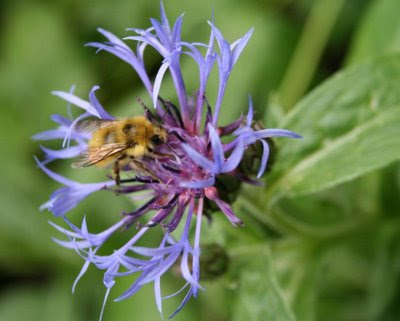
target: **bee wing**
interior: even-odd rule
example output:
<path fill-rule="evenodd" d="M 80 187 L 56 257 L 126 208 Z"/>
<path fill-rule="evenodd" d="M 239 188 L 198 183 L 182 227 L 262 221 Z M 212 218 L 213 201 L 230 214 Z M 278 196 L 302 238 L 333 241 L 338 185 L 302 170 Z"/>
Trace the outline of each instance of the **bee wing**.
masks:
<path fill-rule="evenodd" d="M 80 168 L 89 166 L 94 165 L 108 158 L 109 157 L 121 152 L 130 147 L 126 144 L 115 143 L 93 147 L 89 147 L 87 151 L 78 158 L 72 165 L 73 168 Z"/>
<path fill-rule="evenodd" d="M 117 120 L 113 120 L 93 119 L 87 119 L 80 122 L 79 122 L 76 128 L 78 132 L 83 133 L 90 133 L 98 129 L 102 128 L 111 127 L 115 125 L 118 121 Z"/>

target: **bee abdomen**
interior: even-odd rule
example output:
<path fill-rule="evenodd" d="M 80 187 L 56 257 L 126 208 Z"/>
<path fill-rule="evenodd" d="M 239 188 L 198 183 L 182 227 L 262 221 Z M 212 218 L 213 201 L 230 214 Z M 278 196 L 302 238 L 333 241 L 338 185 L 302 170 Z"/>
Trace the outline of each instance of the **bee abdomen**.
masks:
<path fill-rule="evenodd" d="M 133 124 L 129 123 L 126 123 L 122 128 L 123 133 L 127 135 L 128 136 L 132 136 L 136 134 L 136 128 Z"/>
<path fill-rule="evenodd" d="M 115 130 L 109 128 L 105 128 L 103 129 L 99 129 L 95 132 L 94 132 L 92 137 L 90 140 L 89 145 L 93 147 L 102 146 L 102 145 L 111 144 L 115 143 L 117 138 L 115 131 Z"/>
<path fill-rule="evenodd" d="M 112 130 L 108 130 L 104 135 L 104 142 L 102 143 L 106 144 L 110 144 L 115 142 L 116 140 L 116 136 L 114 131 Z"/>

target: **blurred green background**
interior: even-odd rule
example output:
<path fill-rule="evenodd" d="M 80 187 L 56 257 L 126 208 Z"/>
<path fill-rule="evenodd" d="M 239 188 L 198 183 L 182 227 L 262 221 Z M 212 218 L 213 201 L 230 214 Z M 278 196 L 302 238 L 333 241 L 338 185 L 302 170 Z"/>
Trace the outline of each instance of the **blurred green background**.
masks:
<path fill-rule="evenodd" d="M 93 84 L 101 85 L 98 97 L 108 111 L 119 117 L 141 111 L 135 97 L 147 98 L 137 76 L 127 64 L 106 53 L 95 55 L 94 50 L 83 46 L 86 42 L 103 40 L 95 28 L 102 27 L 121 37 L 127 35 L 126 27 L 149 27 L 149 17 L 159 18 L 159 2 L 155 0 L 140 1 L 124 0 L 111 1 L 67 0 L 50 1 L 7 0 L 0 2 L 0 99 L 1 111 L 0 260 L 0 321 L 48 321 L 97 320 L 104 294 L 101 272 L 91 268 L 80 282 L 74 295 L 69 291 L 83 261 L 77 255 L 56 245 L 50 238 L 57 234 L 46 221 L 62 223 L 47 212 L 39 212 L 38 208 L 58 186 L 34 165 L 33 155 L 43 156 L 38 143 L 31 140 L 31 136 L 52 127 L 50 114 L 65 112 L 65 103 L 50 94 L 52 90 L 68 90 L 75 83 L 77 95 L 85 98 Z M 221 244 L 231 257 L 229 273 L 215 280 L 202 282 L 206 289 L 197 300 L 192 300 L 173 320 L 386 320 L 400 320 L 400 296 L 399 283 L 400 261 L 399 213 L 400 164 L 391 161 L 389 166 L 355 175 L 354 179 L 333 187 L 282 202 L 272 215 L 263 203 L 263 194 L 251 199 L 251 192 L 246 190 L 235 205 L 239 215 L 248 225 L 242 229 L 234 229 L 219 215 L 211 227 L 204 224 L 204 240 Z M 252 95 L 259 119 L 269 128 L 281 123 L 283 115 L 305 95 L 340 69 L 358 64 L 371 58 L 400 52 L 400 2 L 396 0 L 263 0 L 212 0 L 194 1 L 164 0 L 170 22 L 185 11 L 183 38 L 189 41 L 207 41 L 209 33 L 208 21 L 214 9 L 216 23 L 229 41 L 235 40 L 253 26 L 256 30 L 232 73 L 223 105 L 222 123 L 226 123 L 246 111 L 248 93 Z M 68 215 L 77 224 L 86 212 L 91 230 L 99 231 L 116 221 L 119 212 L 132 206 L 127 200 L 104 192 L 90 197 Z M 152 286 L 148 286 L 127 301 L 107 304 L 103 320 L 160 320 L 152 293 Z M 50 165 L 53 170 L 81 181 L 102 180 L 103 176 L 95 170 L 76 172 L 61 162 Z M 196 90 L 197 70 L 193 73 L 194 64 L 184 58 L 182 63 L 184 76 L 192 93 Z M 164 292 L 170 293 L 180 281 L 172 274 L 166 278 Z M 160 58 L 150 54 L 147 65 L 154 76 L 160 63 Z M 129 285 L 129 280 L 120 280 L 111 293 L 113 299 Z M 179 298 L 174 298 L 164 306 L 168 316 L 179 303 Z M 167 79 L 161 95 L 172 97 L 171 83 Z M 208 96 L 215 96 L 215 86 L 208 89 Z"/>

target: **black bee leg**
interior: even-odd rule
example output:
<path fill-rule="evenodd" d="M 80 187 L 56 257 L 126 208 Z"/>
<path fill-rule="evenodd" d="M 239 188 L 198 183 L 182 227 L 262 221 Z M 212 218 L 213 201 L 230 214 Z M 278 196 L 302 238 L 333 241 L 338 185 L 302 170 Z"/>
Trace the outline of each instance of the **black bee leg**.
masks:
<path fill-rule="evenodd" d="M 136 171 L 136 172 L 140 172 L 145 174 L 149 176 L 153 179 L 157 181 L 159 181 L 159 180 L 154 172 L 145 166 L 140 162 L 134 159 L 131 159 L 130 165 L 132 169 Z"/>
<path fill-rule="evenodd" d="M 117 160 L 114 162 L 113 169 L 115 176 L 115 178 L 116 186 L 119 187 L 121 182 L 120 177 L 120 167 L 119 160 Z"/>
<path fill-rule="evenodd" d="M 116 186 L 119 187 L 121 182 L 120 175 L 121 166 L 120 161 L 126 159 L 127 155 L 125 154 L 120 154 L 115 160 L 113 167 L 113 171 L 115 175 L 115 178 Z"/>
<path fill-rule="evenodd" d="M 174 157 L 174 155 L 170 154 L 163 153 L 152 151 L 150 151 L 148 156 L 154 159 L 164 158 L 168 158 L 173 159 Z"/>

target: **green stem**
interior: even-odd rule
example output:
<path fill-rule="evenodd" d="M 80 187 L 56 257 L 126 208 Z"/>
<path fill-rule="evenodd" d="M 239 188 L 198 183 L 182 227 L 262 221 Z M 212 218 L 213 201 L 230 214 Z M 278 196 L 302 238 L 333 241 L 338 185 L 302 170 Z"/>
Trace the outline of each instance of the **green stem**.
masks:
<path fill-rule="evenodd" d="M 285 75 L 280 88 L 281 103 L 287 112 L 299 99 L 300 99 L 307 90 L 317 67 L 324 48 L 329 38 L 329 36 L 343 4 L 345 0 L 316 0 L 312 8 L 299 41 Z"/>

